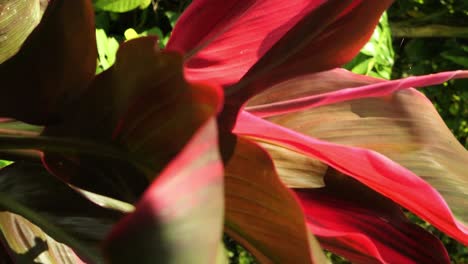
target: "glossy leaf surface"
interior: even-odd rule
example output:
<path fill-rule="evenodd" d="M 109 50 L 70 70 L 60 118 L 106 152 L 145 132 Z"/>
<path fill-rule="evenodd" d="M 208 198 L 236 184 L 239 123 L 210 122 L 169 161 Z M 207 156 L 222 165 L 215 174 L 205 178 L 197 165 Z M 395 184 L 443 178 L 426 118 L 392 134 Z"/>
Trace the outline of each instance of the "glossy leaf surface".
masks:
<path fill-rule="evenodd" d="M 134 203 L 145 187 L 148 180 L 153 179 L 171 159 L 176 156 L 199 126 L 219 110 L 221 98 L 221 91 L 215 87 L 201 84 L 190 84 L 185 81 L 182 74 L 182 62 L 180 56 L 174 53 L 159 52 L 155 38 L 148 37 L 131 40 L 122 45 L 118 52 L 116 63 L 108 70 L 97 76 L 90 88 L 84 95 L 82 100 L 77 103 L 63 124 L 49 127 L 45 130 L 44 135 L 58 137 L 85 139 L 118 148 L 127 156 L 128 164 L 114 160 L 101 160 L 84 155 L 76 155 L 64 156 L 46 152 L 45 161 L 49 169 L 71 183 L 86 190 L 108 195 L 121 200 Z M 107 187 L 115 185 L 114 189 Z"/>

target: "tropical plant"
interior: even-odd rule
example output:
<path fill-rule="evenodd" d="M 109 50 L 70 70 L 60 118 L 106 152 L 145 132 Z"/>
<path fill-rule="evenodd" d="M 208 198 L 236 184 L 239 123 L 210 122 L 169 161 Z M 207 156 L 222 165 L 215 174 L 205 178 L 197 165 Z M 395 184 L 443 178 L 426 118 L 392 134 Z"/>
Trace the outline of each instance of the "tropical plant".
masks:
<path fill-rule="evenodd" d="M 163 51 L 154 37 L 135 37 L 140 33 L 129 31 L 128 41 L 120 45 L 114 60 L 101 67 L 95 76 L 97 53 L 92 2 L 88 0 L 52 0 L 40 23 L 25 40 L 18 52 L 0 65 L 1 90 L 0 107 L 1 125 L 0 158 L 16 161 L 0 170 L 0 225 L 7 254 L 15 262 L 116 263 L 226 263 L 222 240 L 223 231 L 242 244 L 262 263 L 325 263 L 324 248 L 357 263 L 450 263 L 443 245 L 432 235 L 406 219 L 401 206 L 413 212 L 464 244 L 468 243 L 466 203 L 468 181 L 465 171 L 468 155 L 444 124 L 428 99 L 411 87 L 422 87 L 468 76 L 468 71 L 455 71 L 391 81 L 357 74 L 337 68 L 352 59 L 371 36 L 382 14 L 393 1 L 309 1 L 239 1 L 195 0 L 181 16 Z M 127 6 L 101 0 L 101 8 L 135 8 L 148 5 L 150 1 L 128 1 Z M 38 19 L 24 19 L 25 27 L 32 29 Z M 110 58 L 99 53 L 100 62 Z M 15 36 L 6 27 L 6 37 Z"/>

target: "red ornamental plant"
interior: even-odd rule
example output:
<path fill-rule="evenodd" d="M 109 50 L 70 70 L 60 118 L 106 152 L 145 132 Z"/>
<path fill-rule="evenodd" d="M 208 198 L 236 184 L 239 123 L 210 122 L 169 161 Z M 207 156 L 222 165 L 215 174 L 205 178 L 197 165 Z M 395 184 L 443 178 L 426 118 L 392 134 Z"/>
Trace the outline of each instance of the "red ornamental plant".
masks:
<path fill-rule="evenodd" d="M 337 68 L 352 58 L 369 38 L 380 16 L 392 1 L 315 1 L 195 0 L 182 15 L 165 50 L 158 50 L 155 38 L 140 38 L 121 44 L 115 65 L 94 77 L 96 54 L 92 6 L 89 0 L 53 0 L 49 5 L 40 24 L 26 40 L 17 54 L 0 65 L 1 80 L 0 115 L 6 118 L 2 120 L 0 154 L 17 162 L 0 171 L 0 204 L 6 212 L 0 214 L 4 246 L 11 259 L 18 261 L 31 260 L 44 250 L 39 257 L 65 263 L 212 263 L 225 261 L 221 239 L 223 231 L 240 242 L 262 263 L 327 263 L 321 249 L 325 248 L 357 263 L 450 263 L 446 251 L 437 239 L 405 218 L 400 207 L 405 207 L 464 244 L 468 244 L 468 179 L 465 171 L 468 155 L 446 127 L 428 99 L 411 87 L 422 87 L 468 76 L 466 71 L 447 72 L 392 81 L 387 81 L 359 75 Z M 42 164 L 34 158 L 40 153 Z"/>

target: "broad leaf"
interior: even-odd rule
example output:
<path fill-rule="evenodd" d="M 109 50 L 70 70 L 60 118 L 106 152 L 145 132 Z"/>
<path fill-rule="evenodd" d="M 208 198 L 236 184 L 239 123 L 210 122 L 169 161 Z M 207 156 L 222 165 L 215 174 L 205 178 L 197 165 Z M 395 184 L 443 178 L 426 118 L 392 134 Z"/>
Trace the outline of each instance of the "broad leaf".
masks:
<path fill-rule="evenodd" d="M 94 75 L 97 55 L 96 53 L 93 10 L 89 0 L 78 0 L 72 1 L 56 0 L 51 2 L 45 13 L 41 22 L 28 37 L 18 53 L 0 65 L 0 77 L 2 81 L 0 103 L 0 117 L 12 117 L 19 120 L 39 124 L 53 123 L 60 119 L 64 109 L 85 89 Z"/>
<path fill-rule="evenodd" d="M 167 47 L 172 50 L 177 50 L 185 53 L 186 67 L 186 75 L 189 80 L 211 80 L 226 87 L 235 84 L 235 86 L 226 88 L 229 95 L 235 94 L 234 100 L 242 102 L 252 95 L 266 88 L 263 83 L 270 82 L 272 78 L 287 78 L 294 75 L 323 70 L 339 66 L 352 58 L 368 40 L 381 14 L 392 1 L 230 1 L 221 3 L 209 0 L 200 0 L 194 2 L 181 17 L 175 28 Z M 243 78 L 242 83 L 234 84 Z"/>
<path fill-rule="evenodd" d="M 107 69 L 114 64 L 115 60 L 116 53 L 119 47 L 119 42 L 113 37 L 107 36 L 107 35 L 104 29 L 96 29 L 96 35 L 97 47 L 99 58 L 97 68 L 97 72 L 99 73 Z"/>
<path fill-rule="evenodd" d="M 51 175 L 40 165 L 32 163 L 17 162 L 0 171 L 0 201 L 2 209 L 22 216 L 33 223 L 4 212 L 1 218 L 2 229 L 6 240 L 15 248 L 17 244 L 22 246 L 12 250 L 22 254 L 25 246 L 33 246 L 34 237 L 46 238 L 43 232 L 54 239 L 70 246 L 81 256 L 85 259 L 99 262 L 101 258 L 98 250 L 101 243 L 114 223 L 120 218 L 122 214 L 104 209 L 92 203 L 69 187 Z M 48 254 L 55 255 L 59 253 L 52 251 Z M 70 251 L 60 246 L 63 250 Z M 18 232 L 24 234 L 19 236 Z"/>
<path fill-rule="evenodd" d="M 348 176 L 338 173 L 332 169 L 328 169 L 325 179 L 326 187 L 317 189 L 301 189 L 295 190 L 304 209 L 309 229 L 316 236 L 323 247 L 355 263 L 450 263 L 446 250 L 438 239 L 420 227 L 407 220 L 399 206 L 393 202 Z"/>
<path fill-rule="evenodd" d="M 116 226 L 106 242 L 105 249 L 110 263 L 131 263 L 136 260 L 141 263 L 215 263 L 221 245 L 223 212 L 223 189 L 222 164 L 218 153 L 215 120 L 211 119 L 200 128 L 179 155 L 173 160 L 169 164 L 147 190 L 136 206 L 136 210 L 125 218 Z"/>
<path fill-rule="evenodd" d="M 429 101 L 421 94 L 412 89 L 398 91 L 412 86 L 417 87 L 439 83 L 455 78 L 468 77 L 467 71 L 440 73 L 428 76 L 414 77 L 388 82 L 373 78 L 360 76 L 343 70 L 336 70 L 298 78 L 277 86 L 253 99 L 252 104 L 260 104 L 250 109 L 273 122 L 310 136 L 330 142 L 374 150 L 386 156 L 417 174 L 439 191 L 455 214 L 462 221 L 468 224 L 468 212 L 464 203 L 468 198 L 468 191 L 465 187 L 468 183 L 468 178 L 464 176 L 464 168 L 468 158 L 468 154 L 453 136 Z M 286 97 L 284 91 L 288 91 Z M 320 105 L 325 106 L 313 108 Z"/>
<path fill-rule="evenodd" d="M 222 2 L 215 0 L 195 0 L 187 9 L 179 19 L 167 45 L 167 50 L 176 50 L 185 54 L 186 68 L 185 72 L 188 80 L 209 80 L 225 86 L 237 82 L 259 58 L 263 56 L 271 47 L 275 43 L 304 16 L 326 1 L 312 1 L 308 0 L 294 1 L 257 1 L 253 0 L 241 1 L 231 0 Z"/>
<path fill-rule="evenodd" d="M 352 59 L 371 36 L 378 21 L 384 11 L 394 1 L 390 0 L 380 1 L 365 0 L 349 1 L 331 1 L 325 3 L 312 12 L 305 16 L 279 40 L 271 48 L 249 71 L 240 83 L 230 89 L 226 92 L 241 103 L 257 93 L 268 88 L 268 83 L 289 79 L 303 74 L 328 70 L 342 65 Z"/>
<path fill-rule="evenodd" d="M 304 216 L 299 205 L 293 195 L 281 182 L 275 172 L 273 164 L 265 151 L 254 143 L 245 139 L 239 138 L 232 157 L 227 161 L 225 171 L 225 195 L 226 203 L 225 232 L 238 241 L 245 247 L 262 263 L 325 263 L 326 261 L 322 252 L 315 239 L 309 235 L 306 229 Z"/>
<path fill-rule="evenodd" d="M 454 173 L 452 178 L 424 178 L 425 174 L 419 176 L 379 153 L 368 149 L 337 144 L 316 139 L 264 120 L 244 112 L 240 116 L 234 132 L 242 135 L 246 135 L 294 150 L 317 159 L 354 178 L 409 209 L 445 232 L 464 243 L 468 243 L 468 227 L 462 223 L 466 207 L 462 205 L 466 199 L 456 199 L 467 195 L 463 189 L 466 185 L 464 176 L 458 172 L 465 165 L 457 163 L 466 157 L 465 149 L 457 153 L 461 156 L 452 155 L 448 156 L 455 167 L 446 167 L 446 158 L 442 159 L 436 154 L 430 159 L 430 163 L 424 162 L 425 156 L 413 156 L 413 160 L 421 159 L 420 168 L 430 171 L 434 169 L 433 164 L 439 160 L 440 164 L 439 169 L 445 170 L 447 174 Z M 389 151 L 407 151 L 403 154 L 411 153 L 412 148 L 385 148 Z M 456 219 L 445 202 L 442 195 L 451 205 L 458 218 Z M 448 142 L 444 140 L 443 144 L 438 143 L 438 147 L 444 147 Z M 454 138 L 451 144 L 458 144 Z M 418 151 L 418 144 L 412 145 Z M 417 95 L 425 101 L 428 102 L 423 96 Z M 432 188 L 424 179 L 433 184 Z M 458 147 L 449 151 L 459 151 Z M 383 142 L 384 146 L 392 142 Z M 446 192 L 446 188 L 450 188 L 450 192 Z M 459 182 L 458 186 L 452 183 Z M 437 187 L 440 193 L 436 191 Z"/>
<path fill-rule="evenodd" d="M 4 135 L 23 136 L 32 136 L 39 135 L 42 130 L 42 127 L 38 126 L 36 126 L 25 123 L 12 119 L 4 118 L 0 118 L 0 134 Z"/>
<path fill-rule="evenodd" d="M 0 212 L 0 227 L 1 233 L 0 235 L 4 246 L 8 247 L 6 249 L 9 260 L 13 263 L 25 264 L 30 263 L 50 263 L 73 264 L 79 264 L 84 263 L 74 252 L 74 251 L 64 244 L 59 243 L 46 234 L 41 229 L 30 222 L 26 219 L 18 215 L 6 212 Z M 2 258 L 3 263 L 10 263 L 6 259 Z"/>
<path fill-rule="evenodd" d="M 257 141 L 258 144 L 267 151 L 273 162 L 278 175 L 283 183 L 290 188 L 316 188 L 324 186 L 323 177 L 328 169 L 327 165 L 315 159 L 300 153 L 280 146 L 262 141 Z"/>
<path fill-rule="evenodd" d="M 182 72 L 182 60 L 178 54 L 158 51 L 156 38 L 147 37 L 132 40 L 123 44 L 118 51 L 116 63 L 106 71 L 96 77 L 90 88 L 68 114 L 65 122 L 56 126 L 48 126 L 43 135 L 92 141 L 117 148 L 126 156 L 128 161 L 101 159 L 97 156 L 83 155 L 60 155 L 49 152 L 45 154 L 45 161 L 49 169 L 55 174 L 76 186 L 100 194 L 104 194 L 125 201 L 133 203 L 147 186 L 148 180 L 152 180 L 180 151 L 199 126 L 218 111 L 222 93 L 218 88 L 200 84 L 190 84 L 184 80 Z"/>
<path fill-rule="evenodd" d="M 39 22 L 44 9 L 40 7 L 42 0 L 5 0 L 0 5 L 0 63 L 2 63 L 17 52 L 21 46 L 21 45 L 27 37 Z"/>

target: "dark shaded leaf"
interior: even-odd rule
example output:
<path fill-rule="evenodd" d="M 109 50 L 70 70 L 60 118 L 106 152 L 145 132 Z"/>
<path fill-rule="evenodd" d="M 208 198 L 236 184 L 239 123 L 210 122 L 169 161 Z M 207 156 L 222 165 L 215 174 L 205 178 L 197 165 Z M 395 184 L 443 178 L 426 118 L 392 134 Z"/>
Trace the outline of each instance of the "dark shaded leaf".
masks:
<path fill-rule="evenodd" d="M 256 144 L 245 139 L 239 138 L 232 157 L 226 164 L 225 173 L 225 195 L 226 203 L 225 232 L 230 236 L 238 241 L 255 256 L 257 260 L 263 263 L 322 263 L 326 262 L 324 255 L 314 237 L 309 235 L 306 228 L 304 216 L 296 200 L 287 187 L 283 185 L 276 174 L 272 161 L 264 150 Z"/>
<path fill-rule="evenodd" d="M 120 263 L 125 264 L 134 262 L 145 263 L 216 263 L 218 255 L 218 251 L 222 249 L 223 193 L 222 163 L 218 154 L 215 122 L 211 119 L 200 128 L 182 151 L 169 164 L 147 190 L 136 206 L 136 210 L 125 218 L 116 226 L 106 242 L 105 249 L 108 258 L 111 263 Z"/>
<path fill-rule="evenodd" d="M 93 10 L 89 0 L 77 0 L 73 1 L 61 0 L 54 0 L 47 9 L 41 22 L 28 37 L 18 53 L 0 65 L 0 77 L 2 81 L 0 103 L 0 117 L 11 117 L 23 121 L 38 124 L 44 124 L 55 122 L 60 119 L 64 109 L 84 91 L 95 74 L 97 53 L 96 51 Z"/>

